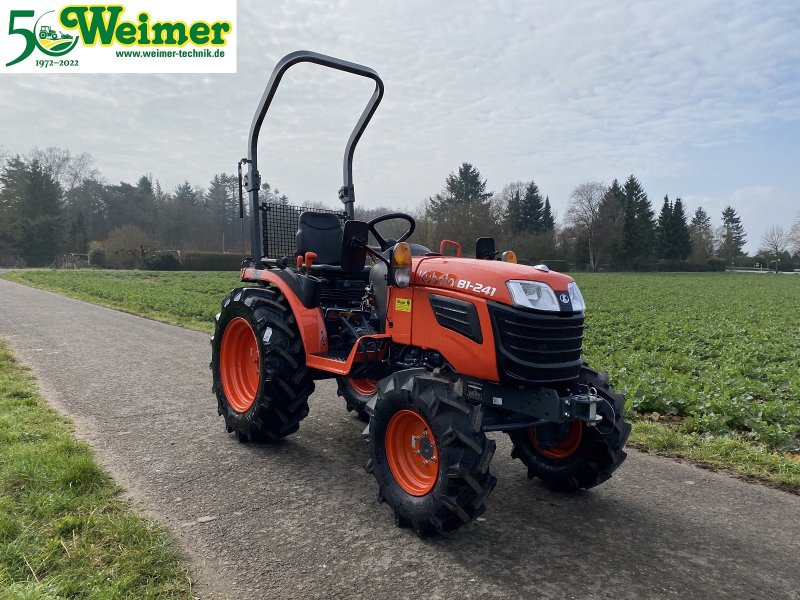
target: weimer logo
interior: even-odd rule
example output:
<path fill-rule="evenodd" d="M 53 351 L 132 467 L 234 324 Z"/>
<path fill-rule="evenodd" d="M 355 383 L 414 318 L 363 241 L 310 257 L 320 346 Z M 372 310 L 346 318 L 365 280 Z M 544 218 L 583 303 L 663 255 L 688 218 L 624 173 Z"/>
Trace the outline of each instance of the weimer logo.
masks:
<path fill-rule="evenodd" d="M 235 26 L 236 8 L 235 0 L 218 0 L 209 4 L 180 0 L 168 2 L 134 0 L 121 4 L 98 5 L 88 4 L 57 5 L 51 1 L 36 2 L 36 9 L 9 10 L 8 41 L 0 44 L 4 67 L 0 72 L 40 72 L 44 69 L 59 68 L 73 72 L 236 72 Z M 162 18 L 165 13 L 171 18 Z"/>
<path fill-rule="evenodd" d="M 73 50 L 78 41 L 77 37 L 58 31 L 45 19 L 49 15 L 53 15 L 55 11 L 48 11 L 36 19 L 31 30 L 15 26 L 16 19 L 36 16 L 34 11 L 22 10 L 12 10 L 10 14 L 9 33 L 23 36 L 26 41 L 26 45 L 22 53 L 17 58 L 6 64 L 7 67 L 18 63 L 29 57 L 37 47 L 46 56 L 57 57 L 63 56 Z"/>

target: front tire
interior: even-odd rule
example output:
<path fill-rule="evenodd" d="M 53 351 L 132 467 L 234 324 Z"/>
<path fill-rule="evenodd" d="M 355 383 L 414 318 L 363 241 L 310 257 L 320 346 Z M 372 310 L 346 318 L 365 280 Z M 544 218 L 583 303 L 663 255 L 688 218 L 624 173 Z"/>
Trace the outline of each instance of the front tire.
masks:
<path fill-rule="evenodd" d="M 454 530 L 485 513 L 485 500 L 496 484 L 496 478 L 489 473 L 489 464 L 495 450 L 495 443 L 481 431 L 482 407 L 469 404 L 452 392 L 450 382 L 430 375 L 423 375 L 404 379 L 402 374 L 394 374 L 389 382 L 380 386 L 378 399 L 369 425 L 371 458 L 368 466 L 379 486 L 378 497 L 393 509 L 397 526 L 411 526 L 420 536 L 426 532 Z"/>
<path fill-rule="evenodd" d="M 557 491 L 574 491 L 580 489 L 588 489 L 605 482 L 627 457 L 623 449 L 631 430 L 631 425 L 624 421 L 624 396 L 613 391 L 607 380 L 596 371 L 584 366 L 577 382 L 593 387 L 604 402 L 598 405 L 598 412 L 604 419 L 594 427 L 588 427 L 581 421 L 572 421 L 562 426 L 548 423 L 522 430 L 516 430 L 509 433 L 513 444 L 512 457 L 520 459 L 527 468 L 529 478 L 538 477 L 550 488 Z M 549 438 L 549 445 L 538 438 Z"/>
<path fill-rule="evenodd" d="M 301 420 L 308 414 L 308 398 L 315 388 L 305 363 L 305 355 L 297 324 L 285 297 L 275 289 L 250 287 L 234 289 L 222 302 L 222 309 L 217 319 L 212 344 L 212 357 L 213 389 L 218 401 L 218 413 L 224 417 L 227 431 L 235 433 L 239 441 L 274 442 L 297 431 Z"/>

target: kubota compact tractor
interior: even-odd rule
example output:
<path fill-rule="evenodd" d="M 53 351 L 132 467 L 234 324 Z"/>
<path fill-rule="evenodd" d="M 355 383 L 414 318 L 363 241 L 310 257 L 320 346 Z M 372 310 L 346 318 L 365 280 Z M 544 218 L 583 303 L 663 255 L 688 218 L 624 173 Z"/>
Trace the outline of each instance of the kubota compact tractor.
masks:
<path fill-rule="evenodd" d="M 317 379 L 335 378 L 348 406 L 369 422 L 365 433 L 371 448 L 367 469 L 377 480 L 379 498 L 393 507 L 396 523 L 413 527 L 418 532 L 451 530 L 481 515 L 496 481 L 488 469 L 496 447 L 488 432 L 507 432 L 513 443 L 513 455 L 526 465 L 529 477 L 537 477 L 553 488 L 567 490 L 592 487 L 607 480 L 624 459 L 630 425 L 623 421 L 623 397 L 612 390 L 606 376 L 588 367 L 581 357 L 585 302 L 573 279 L 542 266 L 520 266 L 511 252 L 498 261 L 493 240 L 483 237 L 477 242 L 475 259 L 462 257 L 460 245 L 444 240 L 438 252 L 408 241 L 416 228 L 413 217 L 399 213 L 386 214 L 367 223 L 354 220 L 353 154 L 357 144 L 383 96 L 383 82 L 371 68 L 303 50 L 283 57 L 273 72 L 250 128 L 248 157 L 239 162 L 239 172 L 250 199 L 252 255 L 244 261 L 240 280 L 249 285 L 235 289 L 223 300 L 212 340 L 213 387 L 226 427 L 242 441 L 275 441 L 297 431 Z M 257 145 L 261 125 L 285 71 L 300 62 L 309 62 L 372 79 L 376 88 L 344 148 L 344 184 L 337 195 L 345 207 L 342 213 L 260 202 Z M 389 220 L 405 221 L 407 228 L 397 239 L 387 239 L 376 225 Z M 240 184 L 240 217 L 244 209 Z M 448 246 L 456 256 L 443 255 Z M 370 246 L 369 233 L 378 244 Z"/>

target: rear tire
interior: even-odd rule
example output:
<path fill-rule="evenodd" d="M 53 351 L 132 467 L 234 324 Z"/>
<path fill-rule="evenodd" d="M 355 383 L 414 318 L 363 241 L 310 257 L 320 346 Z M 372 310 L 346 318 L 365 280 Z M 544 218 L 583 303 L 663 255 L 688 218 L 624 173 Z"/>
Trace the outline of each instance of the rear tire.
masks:
<path fill-rule="evenodd" d="M 338 389 L 337 394 L 345 399 L 348 412 L 356 411 L 357 418 L 363 422 L 368 423 L 370 418 L 366 408 L 367 403 L 373 398 L 377 396 L 377 381 L 365 378 L 337 377 L 337 381 Z"/>
<path fill-rule="evenodd" d="M 235 433 L 239 441 L 268 442 L 275 441 L 297 431 L 300 422 L 309 412 L 307 401 L 315 386 L 305 365 L 305 355 L 297 324 L 286 299 L 277 289 L 249 287 L 235 289 L 222 301 L 222 309 L 216 321 L 215 334 L 212 340 L 212 357 L 213 389 L 218 401 L 218 413 L 224 417 L 227 431 Z"/>
<path fill-rule="evenodd" d="M 420 536 L 426 532 L 454 530 L 485 513 L 485 499 L 496 485 L 496 478 L 489 473 L 489 464 L 495 450 L 495 442 L 488 439 L 481 429 L 482 407 L 469 404 L 454 394 L 446 380 L 424 375 L 404 380 L 395 374 L 389 383 L 381 386 L 375 410 L 369 425 L 371 458 L 366 469 L 376 477 L 379 488 L 378 497 L 393 509 L 397 526 L 411 526 Z"/>
<path fill-rule="evenodd" d="M 589 427 L 579 420 L 565 425 L 560 442 L 546 449 L 538 443 L 535 428 L 531 428 L 509 432 L 513 444 L 512 457 L 520 459 L 527 466 L 529 478 L 538 477 L 550 488 L 557 491 L 574 491 L 580 489 L 588 489 L 605 482 L 627 457 L 623 449 L 631 430 L 631 425 L 624 421 L 624 396 L 611 390 L 606 377 L 587 367 L 582 367 L 578 382 L 595 388 L 605 402 L 598 404 L 598 414 L 603 415 L 603 420 L 594 427 Z M 541 427 L 553 427 L 547 423 Z"/>

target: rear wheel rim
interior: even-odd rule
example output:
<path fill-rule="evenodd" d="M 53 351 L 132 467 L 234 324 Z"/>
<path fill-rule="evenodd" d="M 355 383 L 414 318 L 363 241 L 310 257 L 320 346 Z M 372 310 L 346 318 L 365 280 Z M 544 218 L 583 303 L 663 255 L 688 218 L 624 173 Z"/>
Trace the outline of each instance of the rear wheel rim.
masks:
<path fill-rule="evenodd" d="M 230 321 L 224 331 L 220 353 L 220 372 L 223 388 L 227 400 L 232 409 L 239 413 L 243 413 L 250 409 L 255 400 L 260 381 L 260 356 L 256 336 L 249 322 L 241 317 L 236 317 Z"/>
<path fill-rule="evenodd" d="M 359 378 L 349 378 L 348 382 L 352 390 L 361 396 L 370 397 L 377 393 L 377 381 L 373 379 Z"/>
<path fill-rule="evenodd" d="M 408 494 L 419 497 L 428 494 L 435 486 L 438 476 L 439 454 L 434 436 L 426 420 L 414 410 L 405 409 L 397 412 L 390 420 L 386 428 L 385 447 L 388 464 L 396 482 Z"/>
<path fill-rule="evenodd" d="M 530 440 L 537 452 L 549 458 L 558 460 L 567 458 L 573 455 L 579 449 L 583 435 L 583 423 L 580 421 L 572 421 L 569 433 L 564 439 L 557 444 L 547 449 L 542 449 L 539 444 L 534 427 L 529 427 L 527 431 Z"/>

